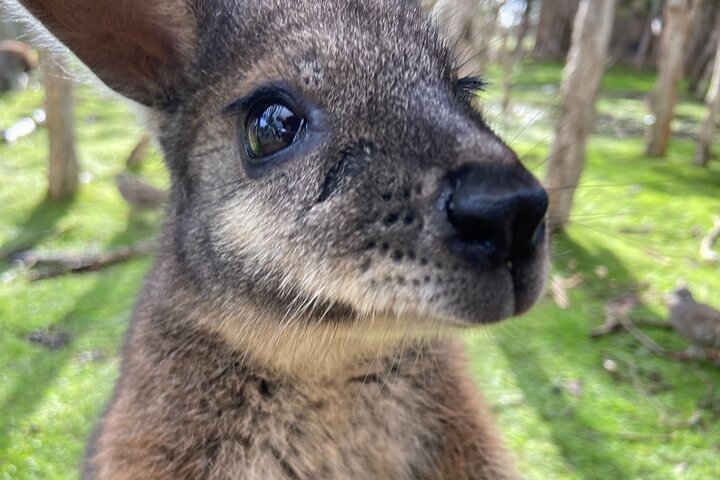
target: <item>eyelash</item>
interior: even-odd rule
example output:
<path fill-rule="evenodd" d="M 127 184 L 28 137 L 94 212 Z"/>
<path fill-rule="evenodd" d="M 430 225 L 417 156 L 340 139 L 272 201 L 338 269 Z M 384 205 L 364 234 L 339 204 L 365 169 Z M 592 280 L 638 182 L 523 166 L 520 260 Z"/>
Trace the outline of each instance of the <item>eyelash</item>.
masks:
<path fill-rule="evenodd" d="M 456 84 L 460 94 L 464 97 L 469 99 L 484 91 L 487 84 L 483 79 L 477 76 L 466 76 L 458 79 Z"/>

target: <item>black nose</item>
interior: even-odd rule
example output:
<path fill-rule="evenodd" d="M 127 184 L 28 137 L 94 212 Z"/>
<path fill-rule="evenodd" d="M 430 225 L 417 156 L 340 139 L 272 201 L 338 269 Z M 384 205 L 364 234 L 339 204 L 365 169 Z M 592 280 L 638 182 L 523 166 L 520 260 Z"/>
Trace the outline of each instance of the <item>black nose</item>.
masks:
<path fill-rule="evenodd" d="M 548 207 L 548 196 L 544 190 L 530 173 L 518 166 L 491 166 L 473 165 L 461 169 L 450 177 L 450 194 L 446 203 L 447 217 L 458 233 L 461 248 L 474 257 L 490 258 L 502 261 L 510 261 L 533 252 L 545 238 L 545 218 Z"/>

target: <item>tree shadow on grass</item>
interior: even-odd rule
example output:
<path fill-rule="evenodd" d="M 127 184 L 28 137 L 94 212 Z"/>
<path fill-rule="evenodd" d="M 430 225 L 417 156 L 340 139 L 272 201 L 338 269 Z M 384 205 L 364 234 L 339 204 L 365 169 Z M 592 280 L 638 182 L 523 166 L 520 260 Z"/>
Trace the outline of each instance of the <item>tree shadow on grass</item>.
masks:
<path fill-rule="evenodd" d="M 35 413 L 55 384 L 62 370 L 81 353 L 76 345 L 80 344 L 83 338 L 100 330 L 108 330 L 108 335 L 115 335 L 120 329 L 124 330 L 126 322 L 119 329 L 116 321 L 118 315 L 108 315 L 103 319 L 94 314 L 99 309 L 107 309 L 110 304 L 114 314 L 127 310 L 134 299 L 135 289 L 128 286 L 132 283 L 138 290 L 143 279 L 134 268 L 111 267 L 100 272 L 94 286 L 77 300 L 69 313 L 48 327 L 71 334 L 73 340 L 70 344 L 55 350 L 48 350 L 39 346 L 30 347 L 25 355 L 13 366 L 15 370 L 22 369 L 30 372 L 25 375 L 16 373 L 14 385 L 8 389 L 8 394 L 0 406 L 0 464 L 11 446 L 11 431 L 23 425 L 26 419 Z M 132 290 L 132 300 L 128 294 L 128 290 Z"/>
<path fill-rule="evenodd" d="M 554 360 L 590 374 L 597 371 L 602 361 L 602 351 L 588 336 L 593 326 L 603 320 L 603 303 L 608 300 L 639 288 L 637 281 L 618 258 L 605 248 L 589 252 L 564 235 L 559 235 L 555 241 L 555 251 L 570 252 L 556 268 L 563 276 L 568 277 L 574 274 L 566 265 L 570 257 L 577 263 L 579 271 L 585 274 L 585 282 L 579 288 L 588 302 L 577 309 L 564 311 L 555 318 L 543 318 L 541 322 L 522 320 L 525 340 L 519 342 L 517 332 L 511 326 L 498 332 L 497 343 L 504 353 L 529 406 L 536 411 L 550 429 L 553 442 L 558 448 L 566 464 L 583 479 L 633 478 L 636 467 L 633 459 L 619 455 L 585 412 L 581 414 L 576 413 L 577 399 L 557 391 L 556 383 L 560 374 L 551 370 L 544 358 L 549 352 Z M 606 266 L 611 275 L 605 279 L 593 278 L 595 266 Z M 548 305 L 547 312 L 556 311 Z M 552 352 L 543 351 L 552 347 Z M 581 310 L 582 315 L 574 315 Z"/>
<path fill-rule="evenodd" d="M 0 246 L 0 274 L 9 268 L 9 261 L 13 255 L 19 253 L 24 250 L 29 250 L 49 237 L 57 234 L 57 224 L 65 215 L 72 206 L 75 201 L 71 199 L 63 200 L 53 200 L 46 198 L 37 204 L 28 217 L 18 228 L 19 232 L 14 239 L 8 241 Z"/>
<path fill-rule="evenodd" d="M 656 183 L 650 183 L 644 187 L 670 194 L 678 196 L 704 196 L 714 198 L 720 197 L 720 169 L 711 163 L 710 167 L 706 168 L 702 168 L 691 164 L 692 156 L 688 154 L 688 165 L 684 168 L 678 168 L 678 165 L 660 161 L 658 161 L 652 166 L 652 170 L 668 178 L 668 182 Z"/>

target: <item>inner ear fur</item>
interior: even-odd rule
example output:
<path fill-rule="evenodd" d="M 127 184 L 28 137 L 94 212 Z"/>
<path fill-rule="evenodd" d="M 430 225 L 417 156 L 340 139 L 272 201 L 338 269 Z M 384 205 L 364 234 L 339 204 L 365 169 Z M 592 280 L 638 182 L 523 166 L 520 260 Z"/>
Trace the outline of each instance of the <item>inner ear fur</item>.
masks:
<path fill-rule="evenodd" d="M 18 0 L 21 4 L 64 44 L 105 83 L 114 90 L 142 104 L 150 106 L 167 101 L 174 96 L 183 70 L 191 61 L 195 51 L 197 27 L 193 12 L 186 0 Z"/>

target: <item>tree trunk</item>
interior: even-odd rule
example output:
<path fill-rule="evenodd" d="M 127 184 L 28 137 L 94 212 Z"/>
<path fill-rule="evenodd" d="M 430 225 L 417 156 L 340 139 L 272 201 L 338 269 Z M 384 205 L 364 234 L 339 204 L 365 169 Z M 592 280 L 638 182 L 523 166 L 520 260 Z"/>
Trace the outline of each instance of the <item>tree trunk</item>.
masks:
<path fill-rule="evenodd" d="M 637 53 L 634 62 L 635 67 L 640 70 L 644 68 L 652 51 L 655 38 L 653 31 L 652 24 L 655 19 L 659 17 L 662 11 L 662 0 L 653 0 L 653 2 L 649 16 L 639 44 Z"/>
<path fill-rule="evenodd" d="M 617 0 L 582 0 L 576 16 L 571 48 L 566 66 L 562 85 L 563 103 L 561 114 L 556 129 L 556 138 L 550 154 L 545 182 L 550 198 L 550 225 L 554 230 L 562 229 L 568 224 L 574 196 L 585 164 L 586 156 L 586 143 L 594 121 L 595 105 L 606 63 Z"/>
<path fill-rule="evenodd" d="M 74 130 L 72 85 L 59 57 L 44 55 L 44 80 L 46 92 L 46 108 L 47 116 L 46 123 L 49 136 L 49 198 L 60 199 L 74 196 L 78 187 L 78 165 L 76 157 Z"/>
<path fill-rule="evenodd" d="M 525 53 L 524 43 L 527 36 L 531 29 L 533 0 L 526 0 L 526 5 L 520 25 L 518 26 L 517 41 L 512 56 L 513 62 L 517 62 L 521 60 Z"/>
<path fill-rule="evenodd" d="M 704 99 L 707 93 L 705 89 L 708 85 L 703 83 L 704 79 L 711 74 L 714 64 L 716 48 L 720 42 L 720 13 L 714 16 L 713 28 L 708 31 L 703 44 L 702 48 L 695 57 L 690 65 L 687 73 L 689 82 L 688 87 L 689 92 L 699 99 Z"/>
<path fill-rule="evenodd" d="M 667 0 L 664 17 L 664 24 L 661 42 L 658 79 L 651 103 L 651 109 L 655 118 L 655 122 L 650 132 L 647 149 L 647 155 L 654 157 L 665 156 L 671 135 L 671 125 L 678 96 L 678 86 L 683 74 L 684 58 L 689 28 L 692 23 L 693 15 L 699 0 Z"/>
<path fill-rule="evenodd" d="M 479 18 L 485 20 L 482 23 L 476 20 L 475 28 L 473 33 L 479 61 L 476 65 L 477 69 L 475 73 L 486 70 L 486 65 L 491 61 L 498 61 L 498 57 L 502 54 L 502 49 L 494 48 L 498 43 L 496 36 L 499 30 L 502 36 L 504 29 L 500 24 L 500 12 L 504 6 L 507 0 L 495 0 L 494 2 L 485 2 L 491 5 L 489 9 L 482 9 L 482 14 Z"/>
<path fill-rule="evenodd" d="M 541 7 L 533 55 L 539 58 L 558 60 L 565 58 L 570 47 L 573 30 L 573 20 L 576 14 L 580 0 L 542 0 Z"/>
<path fill-rule="evenodd" d="M 695 159 L 695 163 L 700 166 L 707 166 L 711 158 L 711 152 L 712 140 L 718 115 L 720 112 L 720 45 L 718 45 L 713 74 L 706 101 L 708 112 L 705 120 L 702 125 L 698 139 Z"/>
<path fill-rule="evenodd" d="M 510 106 L 512 87 L 512 72 L 515 62 L 515 51 L 511 52 L 508 47 L 509 30 L 504 29 L 502 34 L 497 61 L 501 68 L 502 76 L 502 99 L 501 103 L 503 123 L 507 126 L 508 115 L 506 115 Z"/>
<path fill-rule="evenodd" d="M 697 91 L 695 95 L 701 101 L 705 99 L 707 95 L 712 78 L 714 67 L 714 63 L 715 59 L 713 54 L 712 63 L 707 67 L 700 80 Z M 702 95 L 698 92 L 703 92 L 703 95 Z"/>
<path fill-rule="evenodd" d="M 688 86 L 688 91 L 694 94 L 707 65 L 714 56 L 715 50 L 715 43 L 716 13 L 717 9 L 715 0 L 697 0 L 696 12 L 691 23 L 686 47 L 684 65 L 684 74 L 689 81 Z M 704 93 L 699 98 L 704 98 Z"/>

